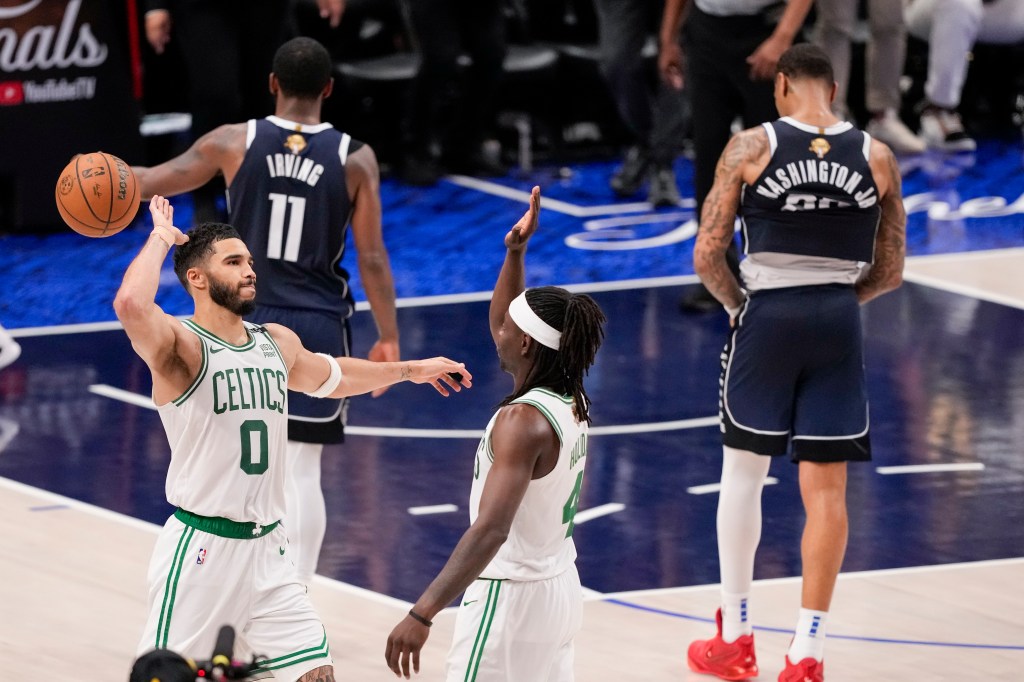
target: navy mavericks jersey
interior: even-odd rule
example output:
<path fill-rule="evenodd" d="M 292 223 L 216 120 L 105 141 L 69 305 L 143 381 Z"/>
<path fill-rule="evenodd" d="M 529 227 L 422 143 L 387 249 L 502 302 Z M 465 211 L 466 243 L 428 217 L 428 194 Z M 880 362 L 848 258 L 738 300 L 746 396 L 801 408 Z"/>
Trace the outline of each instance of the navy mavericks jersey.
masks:
<path fill-rule="evenodd" d="M 747 254 L 768 252 L 872 263 L 875 236 L 881 213 L 878 193 L 868 161 L 871 137 L 846 122 L 822 129 L 785 117 L 763 125 L 769 137 L 771 157 L 768 165 L 755 183 L 743 188 L 741 212 Z"/>
<path fill-rule="evenodd" d="M 325 123 L 309 126 L 270 116 L 265 119 L 248 121 L 245 158 L 229 189 L 229 211 L 231 224 L 236 227 L 252 253 L 257 280 L 257 302 L 261 305 L 322 310 L 348 317 L 354 308 L 347 272 L 340 265 L 345 250 L 345 239 L 352 208 L 345 182 L 345 166 L 348 155 L 363 145 Z"/>

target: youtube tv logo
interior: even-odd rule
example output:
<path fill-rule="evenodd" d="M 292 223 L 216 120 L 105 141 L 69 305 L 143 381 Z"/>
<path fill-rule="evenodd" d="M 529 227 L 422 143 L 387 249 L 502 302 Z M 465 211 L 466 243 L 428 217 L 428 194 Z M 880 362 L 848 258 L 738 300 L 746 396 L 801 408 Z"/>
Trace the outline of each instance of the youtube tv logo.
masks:
<path fill-rule="evenodd" d="M 18 81 L 7 81 L 5 82 L 0 82 L 0 106 L 8 106 L 21 104 L 24 100 L 24 91 L 22 82 Z"/>

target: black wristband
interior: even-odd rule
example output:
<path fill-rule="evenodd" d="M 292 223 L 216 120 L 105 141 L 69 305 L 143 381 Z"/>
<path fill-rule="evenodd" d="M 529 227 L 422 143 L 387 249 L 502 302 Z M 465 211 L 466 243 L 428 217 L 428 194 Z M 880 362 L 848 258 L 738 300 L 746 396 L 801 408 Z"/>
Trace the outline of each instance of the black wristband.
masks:
<path fill-rule="evenodd" d="M 414 610 L 410 609 L 408 615 L 418 622 L 424 625 L 428 628 L 432 626 L 432 622 L 424 617 L 416 613 Z"/>

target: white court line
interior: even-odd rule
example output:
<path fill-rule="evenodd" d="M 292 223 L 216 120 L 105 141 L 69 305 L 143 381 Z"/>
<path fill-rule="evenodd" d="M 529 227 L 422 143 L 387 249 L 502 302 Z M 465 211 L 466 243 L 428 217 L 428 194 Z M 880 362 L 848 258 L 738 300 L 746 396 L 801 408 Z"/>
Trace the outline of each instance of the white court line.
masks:
<path fill-rule="evenodd" d="M 415 516 L 449 513 L 458 511 L 458 507 L 453 504 L 438 504 L 440 505 L 435 505 L 411 507 L 407 509 L 408 513 Z"/>
<path fill-rule="evenodd" d="M 1008 248 L 993 249 L 954 253 L 928 254 L 906 257 L 906 264 L 914 264 L 915 262 L 930 263 L 941 263 L 945 262 L 956 263 L 964 261 L 977 260 L 983 260 L 998 256 L 1011 255 L 1024 255 L 1024 247 L 1012 247 Z"/>
<path fill-rule="evenodd" d="M 718 416 L 641 424 L 631 424 L 593 427 L 589 429 L 589 435 L 618 435 L 636 433 L 644 433 L 675 430 L 681 430 L 714 426 L 718 426 L 721 420 Z"/>
<path fill-rule="evenodd" d="M 479 429 L 424 429 L 346 425 L 344 430 L 346 435 L 404 438 L 472 439 L 477 440 L 483 436 L 485 430 Z"/>
<path fill-rule="evenodd" d="M 574 524 L 578 525 L 597 518 L 622 511 L 627 507 L 623 504 L 619 503 L 609 503 L 577 512 L 573 519 Z"/>
<path fill-rule="evenodd" d="M 161 526 L 71 498 L 5 478 L 0 476 L 0 489 L 4 488 L 42 499 L 52 504 L 58 504 L 97 517 L 156 534 L 161 530 Z M 315 575 L 314 579 L 319 583 L 336 591 L 362 597 L 375 602 L 408 610 L 411 603 L 324 576 Z"/>
<path fill-rule="evenodd" d="M 93 384 L 88 387 L 89 392 L 137 406 L 152 410 L 158 409 L 150 397 L 121 389 L 104 384 Z"/>
<path fill-rule="evenodd" d="M 965 463 L 928 464 L 914 465 L 888 466 L 876 467 L 877 473 L 884 475 L 941 472 L 972 471 L 977 471 L 985 469 L 985 465 L 979 462 Z"/>
<path fill-rule="evenodd" d="M 542 196 L 541 205 L 542 211 L 548 210 L 580 218 L 598 215 L 604 215 L 650 211 L 655 207 L 648 202 L 622 203 L 616 204 L 592 206 L 580 206 L 563 201 Z M 515 200 L 525 204 L 529 204 L 531 192 L 512 188 L 496 183 L 460 175 L 450 175 L 444 178 L 453 184 L 494 196 Z M 695 200 L 683 200 L 682 206 L 695 206 Z"/>
<path fill-rule="evenodd" d="M 977 287 L 951 282 L 939 277 L 904 271 L 903 279 L 910 282 L 964 296 L 1019 309 L 1024 309 L 1024 299 L 1002 295 Z"/>
<path fill-rule="evenodd" d="M 590 293 L 689 285 L 698 283 L 700 278 L 696 275 L 672 276 L 645 278 L 589 283 L 567 284 L 555 285 L 574 293 Z M 14 337 L 29 337 L 119 330 L 123 328 L 119 321 L 89 323 L 6 329 Z M 442 295 L 400 298 L 396 300 L 396 307 L 407 308 L 489 301 L 493 291 L 484 291 Z M 355 307 L 358 312 L 371 310 L 367 301 L 358 301 Z M 176 317 L 182 320 L 190 318 L 190 315 Z"/>
<path fill-rule="evenodd" d="M 344 432 L 350 435 L 388 437 L 458 439 L 480 439 L 484 433 L 484 429 L 425 429 L 347 425 Z M 691 429 L 718 425 L 719 417 L 710 417 L 643 424 L 632 424 L 595 427 L 590 429 L 590 435 L 615 435 Z M 92 393 L 152 410 L 157 409 L 149 397 L 104 384 L 92 384 L 88 390 Z"/>
<path fill-rule="evenodd" d="M 687 493 L 695 495 L 701 495 L 719 492 L 721 488 L 721 483 L 711 483 L 702 485 L 692 486 L 685 489 Z M 765 480 L 764 485 L 774 485 L 779 482 L 777 478 L 768 476 Z"/>

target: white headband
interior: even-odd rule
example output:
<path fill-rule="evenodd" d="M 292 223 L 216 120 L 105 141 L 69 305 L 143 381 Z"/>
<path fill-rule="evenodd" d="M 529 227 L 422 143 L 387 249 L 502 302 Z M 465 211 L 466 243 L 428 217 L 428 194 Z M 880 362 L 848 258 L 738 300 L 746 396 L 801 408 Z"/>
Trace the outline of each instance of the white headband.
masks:
<path fill-rule="evenodd" d="M 542 320 L 529 305 L 526 299 L 526 292 L 524 291 L 512 301 L 509 307 L 509 314 L 512 319 L 524 332 L 543 345 L 555 350 L 559 350 L 561 333 Z"/>

